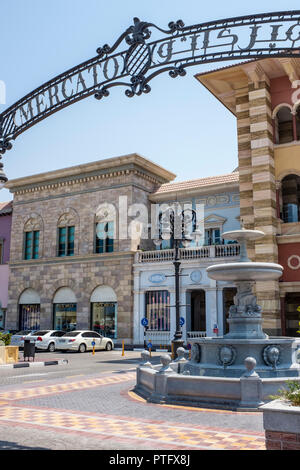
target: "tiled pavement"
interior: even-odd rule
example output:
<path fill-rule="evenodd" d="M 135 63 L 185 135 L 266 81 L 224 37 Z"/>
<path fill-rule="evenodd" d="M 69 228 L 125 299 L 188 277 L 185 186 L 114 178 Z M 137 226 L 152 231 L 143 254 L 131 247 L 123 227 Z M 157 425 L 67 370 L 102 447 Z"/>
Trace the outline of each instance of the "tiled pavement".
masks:
<path fill-rule="evenodd" d="M 218 417 L 219 423 L 224 422 L 230 417 L 234 423 L 234 415 L 240 421 L 253 413 L 236 413 L 227 411 L 196 409 L 148 404 L 128 390 L 134 385 L 135 373 L 130 371 L 122 374 L 111 374 L 90 378 L 67 381 L 61 381 L 55 384 L 35 385 L 31 384 L 23 387 L 0 392 L 0 425 L 15 426 L 58 433 L 70 433 L 81 436 L 99 439 L 99 443 L 112 440 L 118 450 L 118 444 L 126 443 L 133 449 L 138 448 L 142 445 L 145 449 L 220 450 L 265 450 L 264 433 L 256 430 L 234 429 L 223 426 L 211 426 L 194 424 L 196 414 L 198 424 L 203 416 L 208 414 L 213 418 Z M 76 396 L 78 400 L 85 401 L 85 394 L 91 391 L 94 395 L 103 393 L 105 388 L 104 397 L 115 394 L 119 401 L 113 413 L 104 413 L 90 410 L 86 401 L 85 412 L 81 409 L 64 409 L 62 401 L 59 408 L 53 406 L 54 402 L 59 404 L 62 398 L 66 399 Z M 178 411 L 185 414 L 179 416 L 187 416 L 181 422 L 173 420 L 176 415 L 172 415 L 172 420 L 165 420 L 166 412 L 170 414 Z M 139 416 L 132 416 L 125 412 L 128 403 L 134 407 L 140 407 Z M 152 416 L 150 411 L 155 410 L 154 416 L 158 416 L 162 419 L 147 419 L 146 416 Z M 193 423 L 189 419 L 189 412 L 193 417 Z"/>

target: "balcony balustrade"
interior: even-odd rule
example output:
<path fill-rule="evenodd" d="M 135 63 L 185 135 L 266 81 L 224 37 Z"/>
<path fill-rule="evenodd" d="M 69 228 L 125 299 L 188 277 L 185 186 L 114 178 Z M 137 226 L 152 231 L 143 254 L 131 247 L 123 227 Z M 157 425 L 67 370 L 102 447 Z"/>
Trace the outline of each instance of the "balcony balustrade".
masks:
<path fill-rule="evenodd" d="M 228 244 L 226 245 L 216 245 L 199 247 L 191 248 L 181 248 L 179 251 L 181 260 L 206 259 L 220 259 L 235 258 L 239 257 L 240 253 L 240 244 Z M 142 251 L 136 252 L 136 262 L 140 263 L 169 262 L 174 260 L 175 253 L 175 249 L 167 249 L 165 250 Z"/>

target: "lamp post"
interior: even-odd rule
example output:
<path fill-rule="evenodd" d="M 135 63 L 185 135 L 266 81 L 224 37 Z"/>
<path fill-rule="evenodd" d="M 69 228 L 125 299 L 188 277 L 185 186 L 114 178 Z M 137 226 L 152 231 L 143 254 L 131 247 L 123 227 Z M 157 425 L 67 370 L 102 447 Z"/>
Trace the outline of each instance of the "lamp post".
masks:
<path fill-rule="evenodd" d="M 3 163 L 0 161 L 0 189 L 2 189 L 7 181 L 8 181 L 8 179 L 5 174 L 3 170 Z M 0 160 L 1 160 L 1 154 L 0 156 Z"/>
<path fill-rule="evenodd" d="M 166 240 L 173 239 L 174 255 L 174 259 L 173 263 L 175 270 L 174 275 L 166 276 L 167 277 L 175 277 L 175 304 L 176 326 L 176 331 L 172 340 L 174 357 L 176 357 L 178 348 L 183 346 L 184 342 L 182 338 L 182 332 L 180 322 L 180 309 L 183 305 L 180 304 L 180 277 L 185 275 L 180 274 L 180 267 L 181 263 L 180 258 L 180 244 L 182 243 L 184 247 L 188 246 L 192 240 L 198 241 L 202 234 L 199 230 L 194 230 L 191 236 L 185 234 L 184 227 L 184 211 L 179 215 L 174 215 L 174 213 L 170 213 L 170 231 L 159 236 L 159 238 L 154 241 L 156 245 L 161 243 L 162 239 Z"/>

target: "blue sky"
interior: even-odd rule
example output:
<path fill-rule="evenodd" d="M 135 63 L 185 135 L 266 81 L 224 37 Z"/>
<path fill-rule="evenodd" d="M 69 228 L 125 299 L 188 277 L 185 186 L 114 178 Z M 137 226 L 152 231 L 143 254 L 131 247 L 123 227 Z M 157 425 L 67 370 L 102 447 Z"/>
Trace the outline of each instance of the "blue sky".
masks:
<path fill-rule="evenodd" d="M 159 76 L 151 82 L 152 93 L 128 99 L 121 88 L 113 89 L 109 97 L 100 102 L 90 97 L 55 114 L 33 127 L 16 139 L 13 149 L 4 155 L 3 161 L 6 174 L 10 179 L 130 153 L 137 152 L 178 175 L 178 181 L 231 172 L 237 165 L 236 125 L 234 116 L 226 109 L 203 87 L 194 78 L 195 73 L 204 71 L 209 68 L 204 65 L 200 67 L 191 67 L 184 78 L 171 79 L 167 74 Z M 227 1 L 201 2 L 197 0 L 138 0 L 113 0 L 109 2 L 100 0 L 2 0 L 0 37 L 1 41 L 0 79 L 6 83 L 6 105 L 0 105 L 0 112 L 38 86 L 60 73 L 96 55 L 96 48 L 106 43 L 112 44 L 126 28 L 132 24 L 133 16 L 165 28 L 171 20 L 181 19 L 188 25 L 235 16 L 275 11 L 299 9 L 299 1 L 257 1 L 247 2 Z M 10 200 L 12 195 L 6 190 L 0 190 L 0 201 Z"/>

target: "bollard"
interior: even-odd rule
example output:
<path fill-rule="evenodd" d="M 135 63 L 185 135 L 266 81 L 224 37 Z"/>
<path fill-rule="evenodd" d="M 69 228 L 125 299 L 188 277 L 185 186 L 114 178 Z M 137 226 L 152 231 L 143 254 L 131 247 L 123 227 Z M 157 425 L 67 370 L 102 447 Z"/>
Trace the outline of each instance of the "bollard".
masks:
<path fill-rule="evenodd" d="M 174 359 L 174 344 L 172 341 L 171 346 L 171 357 L 173 361 Z"/>
<path fill-rule="evenodd" d="M 124 350 L 124 339 L 122 342 L 122 356 L 124 356 L 125 355 Z"/>

